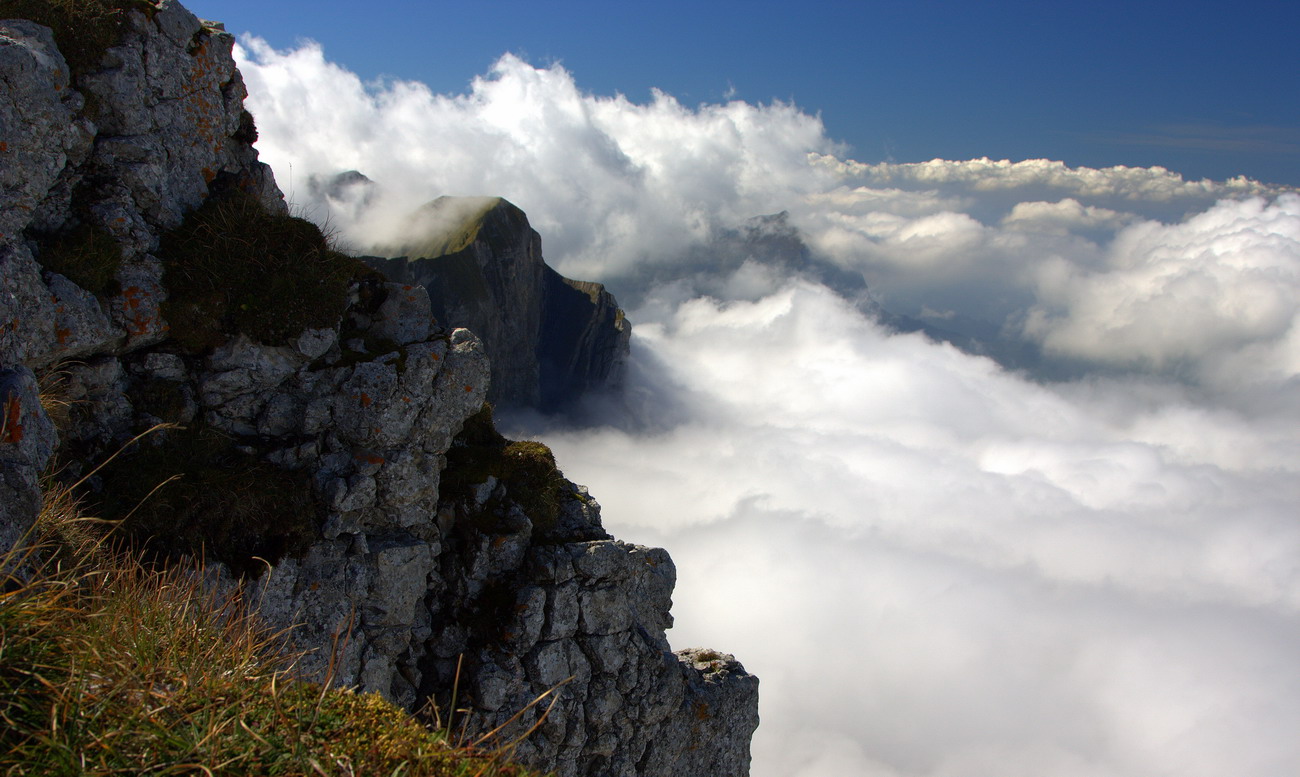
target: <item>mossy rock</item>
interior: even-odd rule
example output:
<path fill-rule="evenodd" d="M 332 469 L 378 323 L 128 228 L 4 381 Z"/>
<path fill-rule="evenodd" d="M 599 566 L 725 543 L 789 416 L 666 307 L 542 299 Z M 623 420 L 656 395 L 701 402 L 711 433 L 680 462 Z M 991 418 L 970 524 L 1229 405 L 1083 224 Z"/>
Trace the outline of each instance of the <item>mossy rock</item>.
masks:
<path fill-rule="evenodd" d="M 347 303 L 347 289 L 352 281 L 375 273 L 361 262 L 331 249 L 327 239 L 316 225 L 304 219 L 268 212 L 255 197 L 238 189 L 210 197 L 177 228 L 164 235 L 160 252 L 164 267 L 163 281 L 170 294 L 162 309 L 173 339 L 189 352 L 203 353 L 238 332 L 266 345 L 290 345 L 305 329 L 337 326 Z"/>
<path fill-rule="evenodd" d="M 68 63 L 72 76 L 93 71 L 99 64 L 107 50 L 121 42 L 129 10 L 138 10 L 151 17 L 157 12 L 157 6 L 148 0 L 0 0 L 0 18 L 24 18 L 51 28 L 58 47 Z"/>
<path fill-rule="evenodd" d="M 486 405 L 467 421 L 447 454 L 447 464 L 441 479 L 443 498 L 455 501 L 470 501 L 475 488 L 493 476 L 505 487 L 506 499 L 518 505 L 533 524 L 535 534 L 544 534 L 554 529 L 564 500 L 572 497 L 566 480 L 556 464 L 553 453 L 545 444 L 533 441 L 512 441 L 499 434 L 494 425 L 491 405 Z M 491 530 L 503 506 L 490 499 L 475 520 L 481 530 Z"/>

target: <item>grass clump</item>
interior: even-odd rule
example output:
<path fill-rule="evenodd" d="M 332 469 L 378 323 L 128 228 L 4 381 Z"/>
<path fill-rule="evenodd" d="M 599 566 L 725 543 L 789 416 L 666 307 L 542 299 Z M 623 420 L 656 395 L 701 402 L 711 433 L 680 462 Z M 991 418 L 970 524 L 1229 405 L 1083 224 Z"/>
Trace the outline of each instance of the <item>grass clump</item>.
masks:
<path fill-rule="evenodd" d="M 115 295 L 119 290 L 117 274 L 122 258 L 121 247 L 111 234 L 99 227 L 86 223 L 82 223 L 66 231 L 39 241 L 40 249 L 38 260 L 42 266 L 65 277 L 101 298 Z"/>
<path fill-rule="evenodd" d="M 57 45 L 67 61 L 73 76 L 92 71 L 96 68 L 107 50 L 121 42 L 129 10 L 138 10 L 152 17 L 157 10 L 156 5 L 148 0 L 0 0 L 0 18 L 23 18 L 51 28 Z"/>
<path fill-rule="evenodd" d="M 447 454 L 447 464 L 440 482 L 450 500 L 470 501 L 472 489 L 493 477 L 505 486 L 506 498 L 519 506 L 532 522 L 536 532 L 544 534 L 555 528 L 564 499 L 571 498 L 571 493 L 550 449 L 541 442 L 508 440 L 497 431 L 493 422 L 491 405 L 485 403 L 480 411 L 468 419 Z M 483 506 L 480 518 L 485 525 L 490 525 L 497 511 L 503 507 L 493 499 Z"/>
<path fill-rule="evenodd" d="M 207 351 L 238 331 L 267 345 L 288 345 L 306 329 L 336 326 L 345 309 L 348 284 L 373 272 L 361 262 L 331 249 L 319 227 L 305 219 L 268 212 L 252 194 L 234 190 L 210 197 L 177 228 L 163 236 L 161 251 L 164 268 L 164 283 L 171 295 L 162 307 L 174 340 L 193 353 Z"/>
<path fill-rule="evenodd" d="M 200 427 L 170 430 L 147 438 L 107 463 L 99 472 L 99 490 L 89 499 L 99 516 L 119 523 L 120 534 L 145 548 L 152 557 L 173 560 L 189 556 L 221 560 L 237 574 L 255 576 L 284 556 L 302 552 L 317 537 L 322 508 L 312 493 L 307 474 L 280 469 L 241 449 L 234 439 L 217 431 Z"/>
<path fill-rule="evenodd" d="M 0 773 L 104 777 L 123 774 L 348 776 L 367 775 L 527 777 L 533 773 L 507 763 L 510 748 L 453 747 L 446 738 L 384 700 L 294 679 L 293 660 L 281 654 L 282 635 L 270 631 L 248 612 L 238 594 L 218 595 L 203 586 L 198 568 L 180 566 L 157 572 L 126 555 L 110 553 L 83 533 L 68 533 L 69 524 L 83 522 L 72 501 L 62 498 L 62 511 L 44 512 L 38 526 L 61 551 L 51 554 L 49 544 L 0 558 L 0 569 L 28 568 L 24 578 L 10 577 L 0 594 Z"/>

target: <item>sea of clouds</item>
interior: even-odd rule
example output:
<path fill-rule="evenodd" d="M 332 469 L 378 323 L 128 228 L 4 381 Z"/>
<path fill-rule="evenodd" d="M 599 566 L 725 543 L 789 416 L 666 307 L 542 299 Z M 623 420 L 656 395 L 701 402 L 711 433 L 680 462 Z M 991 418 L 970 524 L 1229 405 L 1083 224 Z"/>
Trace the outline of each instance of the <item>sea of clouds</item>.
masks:
<path fill-rule="evenodd" d="M 755 776 L 998 777 L 1282 777 L 1300 763 L 1300 321 L 1300 194 L 1250 180 L 1188 181 L 1162 168 L 1080 169 L 1045 160 L 860 164 L 815 117 L 789 103 L 686 106 L 662 92 L 643 102 L 585 94 L 562 66 L 538 68 L 508 54 L 460 95 L 439 95 L 414 82 L 363 83 L 311 43 L 285 52 L 248 37 L 237 52 L 261 135 L 258 147 L 297 207 L 329 223 L 358 249 L 391 241 L 410 209 L 439 195 L 502 195 L 521 207 L 542 235 L 547 261 L 568 276 L 605 282 L 629 307 L 635 327 L 627 401 L 587 425 L 518 417 L 516 431 L 545 438 L 569 477 L 590 487 L 617 537 L 668 547 L 680 568 L 672 642 L 733 651 L 762 682 Z M 786 211 L 822 274 L 710 247 L 754 217 Z M 882 324 L 882 310 L 951 334 L 965 349 Z M 378 184 L 326 192 L 318 183 L 352 168 Z M 830 280 L 862 276 L 869 292 Z"/>

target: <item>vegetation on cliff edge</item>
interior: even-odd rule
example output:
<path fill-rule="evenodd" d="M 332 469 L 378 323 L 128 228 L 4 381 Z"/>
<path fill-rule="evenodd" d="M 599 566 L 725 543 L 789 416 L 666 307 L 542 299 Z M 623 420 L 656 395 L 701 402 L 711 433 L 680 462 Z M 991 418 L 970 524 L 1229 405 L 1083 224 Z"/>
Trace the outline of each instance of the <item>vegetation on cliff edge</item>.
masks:
<path fill-rule="evenodd" d="M 0 556 L 0 599 L 0 773 L 8 775 L 283 775 L 325 777 L 364 775 L 526 777 L 534 773 L 508 763 L 510 747 L 453 746 L 444 733 L 432 731 L 381 698 L 294 679 L 293 661 L 281 654 L 282 635 L 270 632 L 245 610 L 238 594 L 216 595 L 194 567 L 174 566 L 158 572 L 104 546 L 65 489 L 51 488 L 37 529 L 45 539 L 39 549 Z M 24 565 L 28 574 L 13 574 Z"/>
<path fill-rule="evenodd" d="M 550 449 L 542 443 L 534 441 L 512 441 L 501 435 L 495 428 L 491 405 L 485 403 L 478 413 L 468 419 L 447 453 L 447 463 L 441 482 L 444 499 L 470 502 L 472 492 L 491 477 L 504 486 L 509 499 L 519 506 L 532 522 L 537 533 L 543 534 L 554 528 L 564 499 L 572 498 Z M 482 508 L 478 517 L 484 530 L 490 530 L 503 506 L 490 499 Z"/>
<path fill-rule="evenodd" d="M 157 6 L 149 0 L 0 0 L 0 18 L 25 18 L 51 28 L 60 51 L 64 56 L 73 75 L 91 71 L 97 66 L 107 50 L 120 42 L 127 12 L 133 9 L 151 15 L 157 11 Z"/>
<path fill-rule="evenodd" d="M 347 303 L 347 291 L 351 282 L 375 274 L 366 264 L 332 249 L 319 227 L 305 219 L 268 212 L 254 196 L 238 190 L 212 195 L 185 217 L 183 224 L 163 236 L 160 254 L 164 265 L 164 283 L 170 294 L 162 309 L 174 340 L 190 352 L 204 352 L 238 332 L 267 345 L 290 345 L 305 329 L 337 326 Z"/>

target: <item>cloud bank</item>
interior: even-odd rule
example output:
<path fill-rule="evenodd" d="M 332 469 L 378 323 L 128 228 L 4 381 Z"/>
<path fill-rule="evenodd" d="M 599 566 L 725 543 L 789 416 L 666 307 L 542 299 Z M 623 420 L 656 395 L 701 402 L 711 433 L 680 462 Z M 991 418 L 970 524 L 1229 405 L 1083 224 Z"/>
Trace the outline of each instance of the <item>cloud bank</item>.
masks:
<path fill-rule="evenodd" d="M 602 281 L 636 304 L 630 406 L 641 422 L 577 429 L 519 418 L 520 430 L 541 433 L 570 477 L 591 487 L 617 536 L 668 546 L 679 566 L 674 644 L 706 644 L 734 651 L 764 683 L 754 774 L 901 777 L 1289 776 L 1300 759 L 1300 520 L 1300 327 L 1300 196 L 1252 180 L 1188 181 L 1162 168 L 1079 169 L 1044 160 L 865 164 L 849 160 L 818 119 L 787 103 L 685 106 L 661 92 L 645 103 L 583 93 L 563 67 L 536 68 L 508 55 L 460 95 L 436 95 L 418 83 L 363 83 L 310 44 L 283 53 L 250 38 L 238 52 L 261 135 L 258 148 L 302 208 L 328 218 L 359 246 L 390 240 L 400 215 L 441 194 L 505 196 L 523 208 L 543 236 L 548 261 L 569 275 Z M 868 283 L 870 301 L 848 284 L 718 242 L 756 216 L 785 210 L 815 261 Z M 879 306 L 958 333 L 1027 349 L 1071 380 L 1036 379 L 918 333 L 898 334 L 871 315 Z M 378 183 L 372 197 L 312 195 L 306 180 L 357 168 Z"/>
<path fill-rule="evenodd" d="M 1295 513 L 1300 487 L 1294 414 L 1253 418 L 1191 400 L 1176 387 L 1131 379 L 1045 387 L 1006 373 L 993 363 L 926 340 L 885 332 L 824 287 L 799 284 L 755 302 L 689 301 L 637 334 L 657 373 L 690 398 L 690 416 L 671 429 L 647 436 L 610 429 L 545 434 L 567 472 L 586 480 L 619 533 L 669 547 L 680 567 L 676 640 L 727 646 L 763 679 L 763 724 L 756 742 L 757 775 L 1151 775 L 1286 775 L 1300 754 L 1290 732 L 1300 720 L 1300 663 L 1292 648 L 1300 633 L 1300 528 Z"/>

